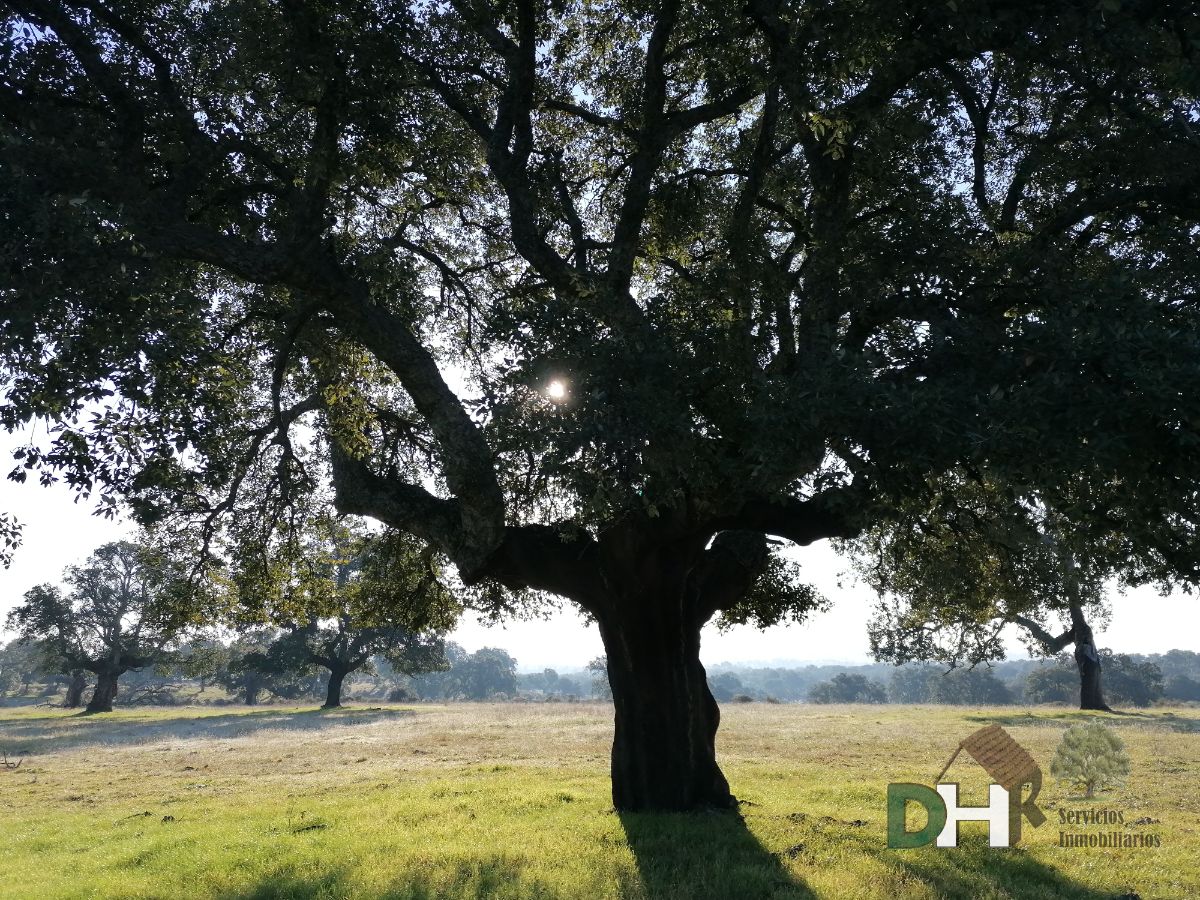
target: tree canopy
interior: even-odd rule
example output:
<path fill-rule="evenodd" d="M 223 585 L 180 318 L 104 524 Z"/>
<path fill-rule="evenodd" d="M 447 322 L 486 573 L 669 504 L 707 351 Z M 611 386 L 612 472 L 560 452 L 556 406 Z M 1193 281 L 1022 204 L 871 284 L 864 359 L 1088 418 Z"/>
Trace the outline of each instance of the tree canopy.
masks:
<path fill-rule="evenodd" d="M 180 595 L 192 591 L 186 571 L 149 545 L 124 541 L 102 545 L 81 565 L 68 567 L 64 575 L 67 591 L 50 584 L 36 586 L 8 613 L 7 626 L 20 634 L 23 641 L 38 642 L 50 655 L 67 667 L 97 673 L 97 685 L 88 708 L 91 712 L 111 711 L 119 676 L 132 669 L 139 669 L 154 663 L 190 622 L 179 612 L 192 604 L 180 601 Z"/>
<path fill-rule="evenodd" d="M 61 478 L 110 505 L 125 497 L 143 518 L 187 516 L 208 539 L 223 522 L 274 541 L 298 498 L 330 484 L 340 507 L 431 543 L 469 583 L 550 592 L 573 600 L 600 622 L 616 704 L 615 801 L 623 808 L 732 802 L 711 754 L 717 714 L 698 659 L 699 626 L 720 611 L 740 622 L 803 616 L 817 600 L 811 590 L 786 590 L 767 606 L 753 585 L 772 565 L 766 534 L 800 543 L 860 534 L 959 469 L 1035 492 L 1082 529 L 1112 538 L 1161 578 L 1193 579 L 1200 394 L 1197 312 L 1199 27 L 1193 5 L 1172 0 L 830 4 L 781 0 L 578 3 L 544 0 L 295 4 L 7 0 L 0 40 L 0 202 L 2 425 L 46 417 L 59 425 L 51 444 L 20 449 L 15 477 Z M 514 596 L 490 590 L 479 604 L 509 610 Z"/>

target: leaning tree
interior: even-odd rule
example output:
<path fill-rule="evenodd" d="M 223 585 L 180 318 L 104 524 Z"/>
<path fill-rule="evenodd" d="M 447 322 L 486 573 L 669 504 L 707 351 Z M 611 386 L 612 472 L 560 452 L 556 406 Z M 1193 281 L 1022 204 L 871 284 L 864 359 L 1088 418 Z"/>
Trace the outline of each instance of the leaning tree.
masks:
<path fill-rule="evenodd" d="M 179 612 L 189 606 L 182 600 L 189 583 L 185 573 L 177 570 L 162 554 L 145 545 L 124 541 L 102 545 L 81 565 L 68 567 L 65 573 L 66 593 L 56 585 L 42 584 L 27 591 L 22 602 L 10 611 L 6 626 L 20 634 L 23 641 L 38 641 L 55 660 L 65 661 L 67 669 L 92 671 L 97 678 L 86 712 L 111 712 L 121 674 L 153 664 L 189 623 Z"/>
<path fill-rule="evenodd" d="M 600 625 L 614 699 L 613 798 L 618 809 L 724 807 L 734 801 L 714 755 L 719 713 L 699 658 L 700 628 L 714 616 L 761 625 L 810 610 L 812 590 L 756 591 L 763 571 L 779 572 L 767 535 L 804 545 L 884 522 L 944 473 L 969 464 L 1045 497 L 1085 496 L 1069 516 L 1119 536 L 1155 566 L 1187 559 L 1197 515 L 1200 360 L 1195 293 L 1200 212 L 1199 28 L 1192 3 L 1175 0 L 828 4 L 798 0 L 327 2 L 4 0 L 0 47 L 0 183 L 3 425 L 52 420 L 53 440 L 21 449 L 17 476 L 62 477 L 110 505 L 125 497 L 141 517 L 191 517 L 209 538 L 231 519 L 286 531 L 291 503 L 325 481 L 342 509 L 416 536 L 445 556 L 493 613 L 549 593 L 576 603 Z M 245 495 L 268 498 L 250 516 Z"/>

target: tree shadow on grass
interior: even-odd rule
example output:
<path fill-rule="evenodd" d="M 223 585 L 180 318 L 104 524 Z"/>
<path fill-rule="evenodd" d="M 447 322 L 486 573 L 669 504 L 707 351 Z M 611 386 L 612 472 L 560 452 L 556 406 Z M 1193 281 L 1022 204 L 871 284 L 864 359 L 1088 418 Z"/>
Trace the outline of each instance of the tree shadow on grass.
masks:
<path fill-rule="evenodd" d="M 853 866 L 853 854 L 872 858 L 899 872 L 894 877 L 898 885 L 912 885 L 911 895 L 926 896 L 929 891 L 936 897 L 951 900 L 962 898 L 1000 898 L 1019 897 L 1023 900 L 1117 900 L 1138 894 L 1133 886 L 1119 891 L 1101 891 L 1078 881 L 1022 848 L 992 848 L 983 834 L 962 834 L 957 848 L 938 848 L 931 846 L 914 850 L 888 849 L 882 835 L 877 839 L 867 835 L 828 835 L 841 853 L 849 856 L 846 864 Z M 1062 853 L 1079 853 L 1087 850 L 1063 850 Z M 815 849 L 820 847 L 820 841 L 814 841 Z M 896 893 L 899 898 L 907 893 Z"/>
<path fill-rule="evenodd" d="M 653 900 L 723 900 L 736 897 L 740 900 L 797 900 L 818 896 L 787 869 L 776 855 L 768 850 L 749 829 L 741 816 L 735 813 L 714 811 L 695 813 L 619 813 L 629 847 L 635 858 L 640 885 L 623 885 L 622 896 L 643 897 Z"/>
<path fill-rule="evenodd" d="M 0 745 L 10 754 L 40 754 L 101 744 L 108 746 L 194 739 L 223 740 L 242 738 L 267 730 L 311 731 L 366 724 L 386 720 L 398 721 L 418 715 L 416 710 L 400 708 L 359 708 L 287 710 L 265 708 L 236 713 L 189 715 L 186 709 L 168 718 L 146 715 L 79 714 L 24 718 L 0 721 Z"/>
<path fill-rule="evenodd" d="M 1187 733 L 1200 732 L 1200 715 L 1188 715 L 1171 712 L 1153 713 L 1116 710 L 1105 712 L 1065 709 L 1005 714 L 981 714 L 964 716 L 967 721 L 1008 726 L 1061 727 L 1082 723 L 1095 719 L 1110 722 L 1114 720 L 1122 724 L 1169 728 L 1175 731 Z"/>

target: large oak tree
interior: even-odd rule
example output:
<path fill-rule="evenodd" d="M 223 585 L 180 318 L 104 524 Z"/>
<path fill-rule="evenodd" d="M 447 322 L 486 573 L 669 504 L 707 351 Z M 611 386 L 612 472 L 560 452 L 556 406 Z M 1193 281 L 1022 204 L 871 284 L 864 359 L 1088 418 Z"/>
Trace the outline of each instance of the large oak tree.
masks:
<path fill-rule="evenodd" d="M 68 567 L 64 574 L 67 592 L 52 584 L 35 585 L 9 613 L 6 626 L 19 633 L 23 641 L 40 643 L 51 658 L 64 664 L 67 669 L 90 671 L 96 675 L 96 683 L 86 709 L 88 713 L 111 712 L 121 676 L 131 670 L 144 668 L 163 658 L 166 651 L 189 623 L 179 612 L 190 605 L 181 598 L 191 595 L 189 581 L 166 556 L 144 544 L 123 541 L 106 544 L 96 549 L 83 564 Z"/>
<path fill-rule="evenodd" d="M 713 750 L 719 715 L 699 659 L 700 628 L 715 615 L 760 624 L 806 613 L 814 593 L 785 585 L 766 536 L 804 544 L 878 525 L 957 467 L 993 474 L 1055 504 L 1069 491 L 1072 521 L 1119 536 L 1147 566 L 1182 572 L 1196 521 L 1200 367 L 1195 301 L 1200 174 L 1195 4 L 1168 0 L 916 3 L 495 0 L 393 2 L 5 0 L 0 50 L 0 288 L 6 426 L 42 417 L 63 425 L 50 445 L 26 448 L 17 473 L 59 477 L 112 503 L 125 496 L 142 516 L 196 517 L 208 537 L 232 517 L 274 540 L 297 496 L 329 480 L 341 508 L 425 540 L 454 564 L 465 583 L 567 597 L 598 621 L 614 697 L 613 796 L 618 809 L 684 809 L 733 803 Z M 502 613 L 514 595 L 488 589 L 477 602 Z M 251 495 L 265 514 L 244 516 Z"/>

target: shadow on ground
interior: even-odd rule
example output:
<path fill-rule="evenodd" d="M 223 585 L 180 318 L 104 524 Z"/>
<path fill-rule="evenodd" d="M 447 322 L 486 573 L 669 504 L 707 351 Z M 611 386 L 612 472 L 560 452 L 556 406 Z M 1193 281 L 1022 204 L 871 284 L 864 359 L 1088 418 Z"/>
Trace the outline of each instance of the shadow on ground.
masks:
<path fill-rule="evenodd" d="M 287 730 L 308 731 L 359 725 L 385 720 L 397 721 L 418 715 L 417 710 L 398 708 L 345 708 L 334 710 L 284 710 L 265 708 L 229 714 L 191 714 L 185 709 L 173 711 L 169 718 L 136 713 L 53 715 L 24 717 L 0 722 L 0 745 L 8 754 L 40 754 L 94 745 L 148 744 L 165 741 L 194 739 L 217 740 L 242 738 L 267 730 Z"/>
<path fill-rule="evenodd" d="M 831 858 L 858 877 L 847 882 L 857 887 L 872 883 L 876 893 L 902 900 L 907 897 L 986 900 L 1019 897 L 1023 900 L 1117 900 L 1137 895 L 1133 886 L 1123 893 L 1101 892 L 1071 878 L 1023 850 L 990 848 L 982 835 L 965 835 L 957 849 L 887 850 L 880 836 L 849 834 L 836 823 L 806 832 L 803 841 L 780 853 L 770 852 L 738 816 L 722 813 L 702 814 L 622 814 L 620 818 L 635 867 L 596 873 L 596 884 L 572 886 L 565 895 L 532 874 L 522 859 L 491 855 L 472 859 L 429 859 L 422 867 L 388 878 L 385 884 L 372 890 L 336 864 L 281 868 L 248 886 L 214 894 L 224 900 L 267 900 L 357 897 L 404 900 L 548 900 L 564 896 L 575 898 L 614 893 L 625 900 L 789 900 L 818 897 L 832 900 L 855 895 L 826 890 L 819 893 L 810 888 L 803 875 L 809 867 L 829 868 Z"/>
<path fill-rule="evenodd" d="M 814 898 L 816 894 L 784 865 L 780 858 L 765 847 L 737 813 L 715 811 L 708 813 L 668 814 L 658 813 L 619 813 L 628 845 L 635 859 L 640 885 L 623 885 L 622 896 L 677 900 L 712 900 L 734 897 L 750 900 Z"/>
<path fill-rule="evenodd" d="M 1186 733 L 1200 732 L 1200 715 L 1183 715 L 1171 712 L 1153 713 L 1116 710 L 1107 713 L 1066 709 L 1053 711 L 1021 712 L 969 715 L 963 717 L 968 721 L 1007 726 L 1062 727 L 1097 719 L 1113 725 L 1135 727 L 1142 726 L 1151 728 L 1160 727 Z"/>

